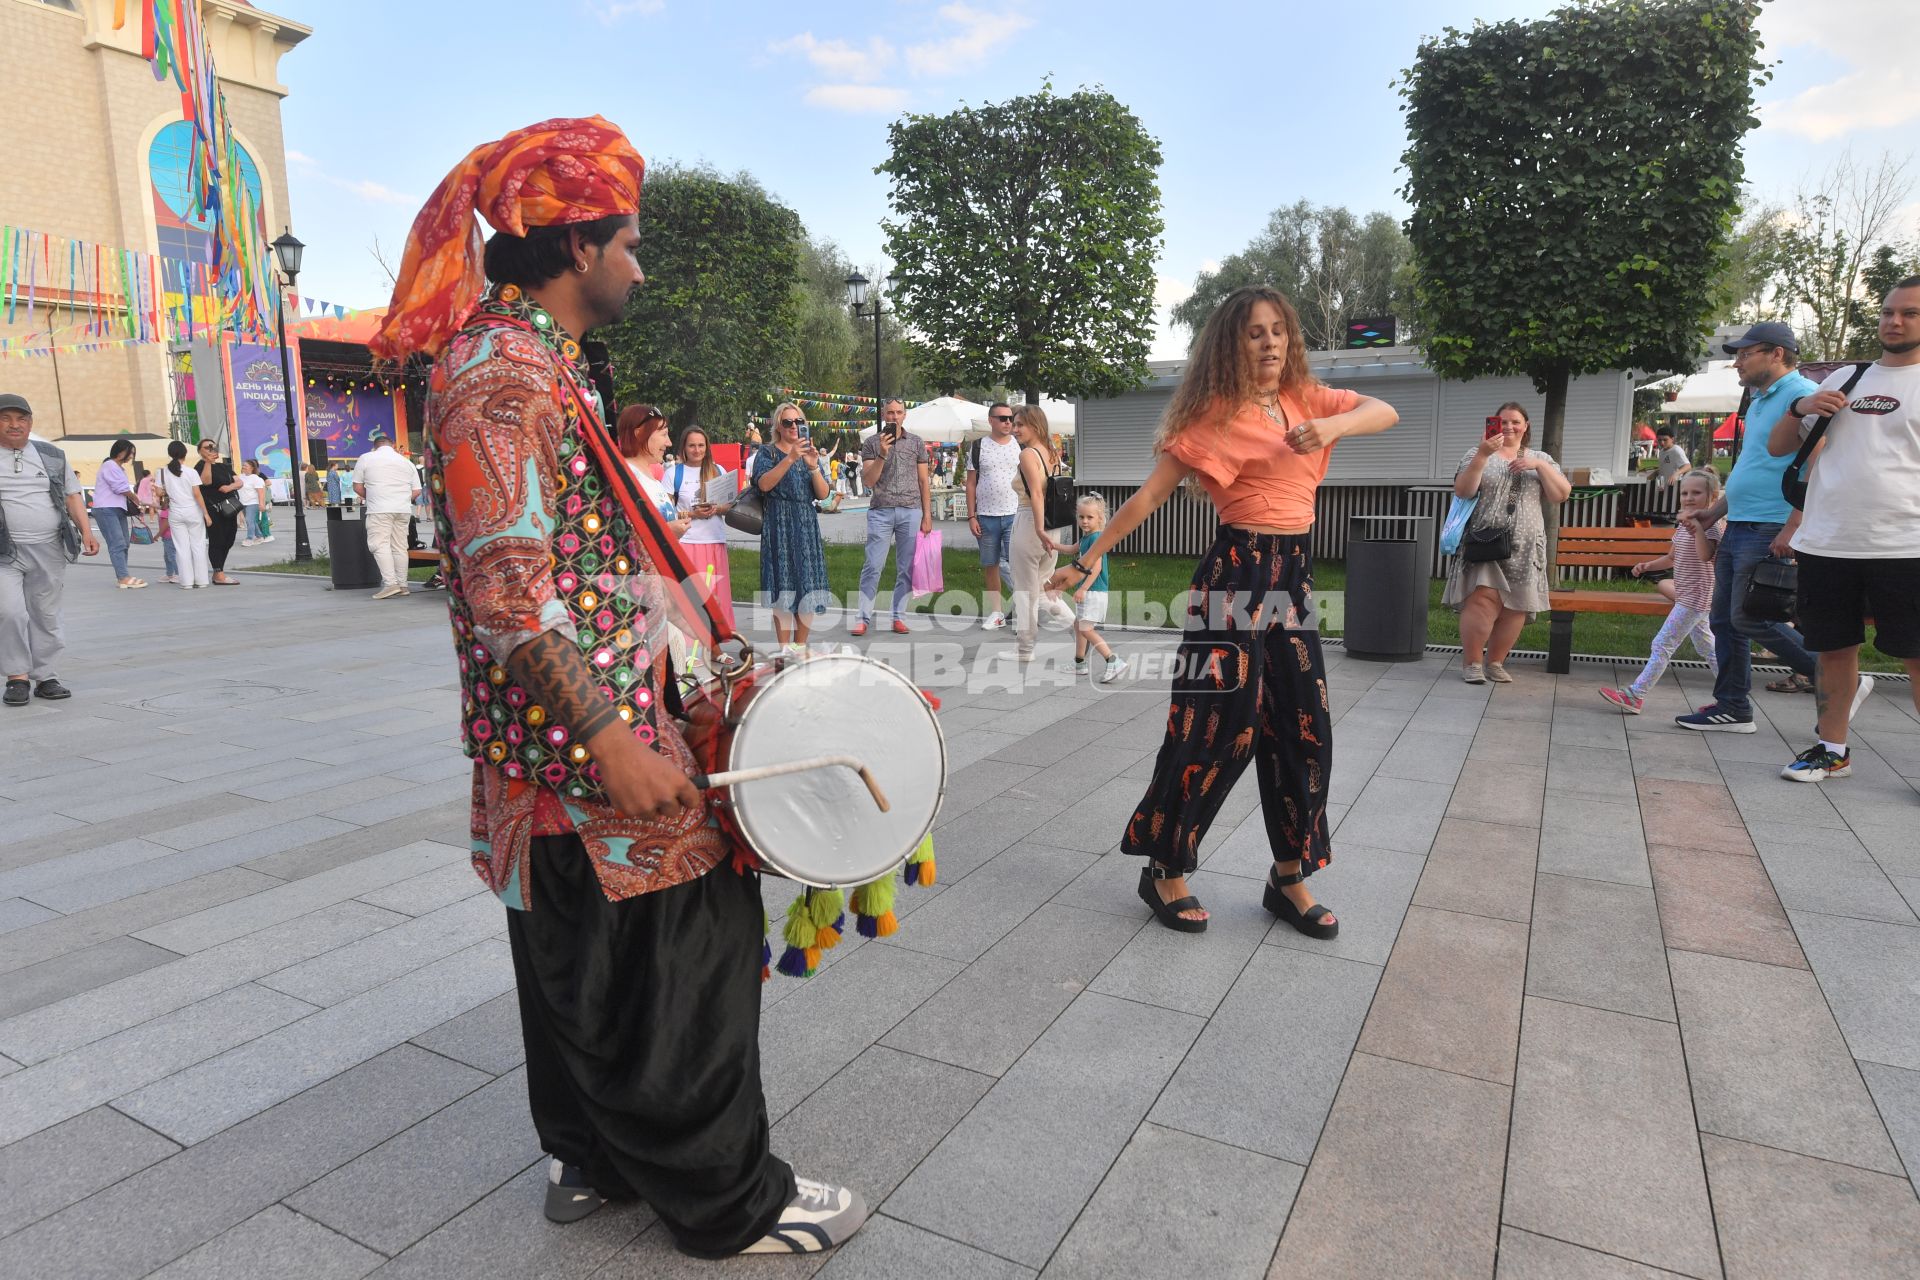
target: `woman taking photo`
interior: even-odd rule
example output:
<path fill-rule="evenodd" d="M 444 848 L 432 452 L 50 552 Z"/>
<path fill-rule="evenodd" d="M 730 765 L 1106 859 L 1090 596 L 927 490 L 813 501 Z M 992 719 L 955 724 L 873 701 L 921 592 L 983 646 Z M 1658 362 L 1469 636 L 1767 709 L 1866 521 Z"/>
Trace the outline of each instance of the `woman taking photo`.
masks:
<path fill-rule="evenodd" d="M 1517 403 L 1507 402 L 1489 420 L 1483 441 L 1461 458 L 1453 485 L 1456 498 L 1479 498 L 1466 534 L 1451 564 L 1443 602 L 1459 611 L 1464 681 L 1472 684 L 1512 682 L 1503 663 L 1530 615 L 1549 609 L 1544 504 L 1560 504 L 1571 494 L 1572 485 L 1546 453 L 1529 449 L 1531 430 L 1527 411 Z M 1469 560 L 1470 548 L 1476 542 L 1510 552 L 1498 559 Z"/>
<path fill-rule="evenodd" d="M 128 548 L 130 540 L 130 522 L 138 506 L 138 499 L 127 471 L 135 455 L 135 447 L 131 441 L 121 437 L 112 443 L 108 456 L 99 467 L 94 488 L 92 511 L 107 547 L 120 590 L 143 588 L 149 583 L 131 574 L 128 562 Z"/>
<path fill-rule="evenodd" d="M 231 467 L 220 458 L 216 442 L 204 439 L 199 445 L 199 478 L 204 510 L 211 519 L 206 528 L 206 556 L 212 572 L 211 582 L 216 585 L 239 585 L 238 581 L 225 573 L 225 564 L 238 532 L 237 521 L 242 509 L 238 493 L 243 486 Z"/>
<path fill-rule="evenodd" d="M 689 426 L 682 434 L 678 451 L 681 459 L 664 479 L 678 510 L 688 514 L 692 521 L 680 540 L 683 551 L 712 612 L 723 619 L 730 628 L 734 625 L 727 547 L 725 516 L 733 503 L 713 504 L 706 500 L 707 485 L 723 470 L 714 462 L 706 432 L 698 426 Z"/>
<path fill-rule="evenodd" d="M 173 542 L 182 587 L 190 589 L 210 585 L 209 532 L 214 520 L 207 509 L 203 491 L 195 472 L 183 466 L 188 447 L 176 439 L 168 444 L 169 463 L 161 471 L 161 483 L 169 515 L 169 535 Z"/>
<path fill-rule="evenodd" d="M 1086 560 L 1107 554 L 1192 475 L 1214 504 L 1222 523 L 1214 544 L 1195 570 L 1174 680 L 1168 727 L 1147 792 L 1126 827 L 1121 852 L 1148 859 L 1138 893 L 1163 925 L 1184 932 L 1203 932 L 1208 914 L 1185 887 L 1201 841 L 1247 762 L 1255 762 L 1273 865 L 1262 900 L 1269 911 L 1308 937 L 1331 939 L 1339 923 L 1309 892 L 1303 879 L 1332 860 L 1325 813 L 1333 750 L 1324 664 L 1309 604 L 1312 585 L 1310 537 L 1316 493 L 1338 439 L 1382 432 L 1397 422 L 1397 411 L 1381 401 L 1321 385 L 1309 375 L 1299 322 L 1291 305 L 1271 287 L 1248 287 L 1229 295 L 1206 322 L 1159 428 L 1156 469 L 1084 553 L 1052 576 L 1049 589 L 1072 588 L 1087 576 Z"/>
<path fill-rule="evenodd" d="M 773 613 L 776 636 L 788 654 L 803 654 L 814 616 L 824 611 L 830 593 L 815 501 L 827 497 L 827 480 L 811 437 L 802 438 L 808 422 L 798 405 L 785 401 L 773 413 L 773 438 L 754 453 L 747 470 L 763 496 L 763 525 L 759 585 Z"/>
<path fill-rule="evenodd" d="M 1009 556 L 1012 575 L 1018 660 L 1025 662 L 1033 659 L 1040 609 L 1044 609 L 1065 626 L 1073 621 L 1072 611 L 1046 583 L 1058 563 L 1053 536 L 1065 530 L 1045 528 L 1046 483 L 1060 468 L 1044 412 L 1036 405 L 1024 405 L 1014 412 L 1014 437 L 1020 446 L 1016 492 L 1019 507 L 1014 518 Z"/>

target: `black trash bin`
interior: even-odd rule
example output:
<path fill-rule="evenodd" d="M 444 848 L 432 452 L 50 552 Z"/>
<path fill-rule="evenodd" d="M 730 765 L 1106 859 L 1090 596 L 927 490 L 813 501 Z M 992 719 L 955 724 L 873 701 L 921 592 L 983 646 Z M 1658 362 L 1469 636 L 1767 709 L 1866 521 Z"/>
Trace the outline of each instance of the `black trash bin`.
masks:
<path fill-rule="evenodd" d="M 382 581 L 378 566 L 371 555 L 366 536 L 366 527 L 362 518 L 349 518 L 346 509 L 341 506 L 329 506 L 327 510 L 327 535 L 332 584 L 335 589 L 359 589 L 379 587 Z"/>
<path fill-rule="evenodd" d="M 1347 547 L 1344 646 L 1350 656 L 1367 660 L 1400 662 L 1417 661 L 1423 656 L 1426 642 L 1430 567 L 1433 556 L 1434 521 L 1428 516 L 1350 516 Z"/>

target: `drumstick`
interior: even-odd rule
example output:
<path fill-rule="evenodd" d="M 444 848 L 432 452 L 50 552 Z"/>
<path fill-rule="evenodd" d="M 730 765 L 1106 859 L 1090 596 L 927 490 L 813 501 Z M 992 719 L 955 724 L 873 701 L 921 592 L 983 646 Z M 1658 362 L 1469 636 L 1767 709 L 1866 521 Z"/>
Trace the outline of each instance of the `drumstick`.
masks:
<path fill-rule="evenodd" d="M 835 755 L 709 774 L 695 774 L 692 780 L 697 789 L 708 790 L 835 766 L 842 766 L 856 770 L 881 812 L 890 812 L 890 805 L 869 768 L 859 758 L 848 755 Z"/>

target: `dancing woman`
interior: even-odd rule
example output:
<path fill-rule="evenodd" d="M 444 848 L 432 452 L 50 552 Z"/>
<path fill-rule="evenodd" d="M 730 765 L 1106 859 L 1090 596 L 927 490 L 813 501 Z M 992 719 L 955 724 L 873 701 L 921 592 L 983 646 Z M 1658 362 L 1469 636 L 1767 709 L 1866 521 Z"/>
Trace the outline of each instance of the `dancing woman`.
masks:
<path fill-rule="evenodd" d="M 1249 759 L 1256 763 L 1265 821 L 1275 862 L 1264 897 L 1266 908 L 1307 936 L 1332 939 L 1339 923 L 1308 891 L 1304 878 L 1331 861 L 1325 810 L 1333 754 L 1325 668 L 1309 605 L 1312 586 L 1310 539 L 1315 499 L 1335 441 L 1388 430 L 1397 420 L 1396 410 L 1379 400 L 1321 385 L 1309 373 L 1297 314 L 1278 291 L 1259 286 L 1239 289 L 1221 303 L 1203 329 L 1159 430 L 1155 470 L 1087 551 L 1052 576 L 1048 589 L 1073 589 L 1088 573 L 1084 562 L 1107 553 L 1164 503 L 1182 481 L 1194 476 L 1216 507 L 1222 523 L 1215 542 L 1196 568 L 1173 687 L 1168 728 L 1147 792 L 1128 824 L 1121 851 L 1146 858 L 1138 892 L 1164 926 L 1183 932 L 1203 932 L 1209 916 L 1185 886 L 1201 841 Z"/>

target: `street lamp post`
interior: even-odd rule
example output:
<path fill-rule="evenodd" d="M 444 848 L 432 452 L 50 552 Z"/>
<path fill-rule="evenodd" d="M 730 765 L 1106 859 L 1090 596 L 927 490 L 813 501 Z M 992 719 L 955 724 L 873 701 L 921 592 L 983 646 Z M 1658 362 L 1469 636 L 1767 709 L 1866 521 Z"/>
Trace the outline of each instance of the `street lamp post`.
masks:
<path fill-rule="evenodd" d="M 872 284 L 857 271 L 845 279 L 851 311 L 856 318 L 864 317 L 870 311 L 874 324 L 874 386 L 876 421 L 883 397 L 881 370 L 882 310 L 878 291 L 879 283 Z"/>
<path fill-rule="evenodd" d="M 293 288 L 301 265 L 304 246 L 287 228 L 272 244 L 282 279 L 278 292 L 277 321 L 290 468 L 290 489 L 295 521 L 294 562 L 309 562 L 313 559 L 305 513 L 305 492 L 301 470 L 305 441 L 298 427 L 294 397 L 297 391 L 292 382 L 284 313 L 286 291 Z"/>

